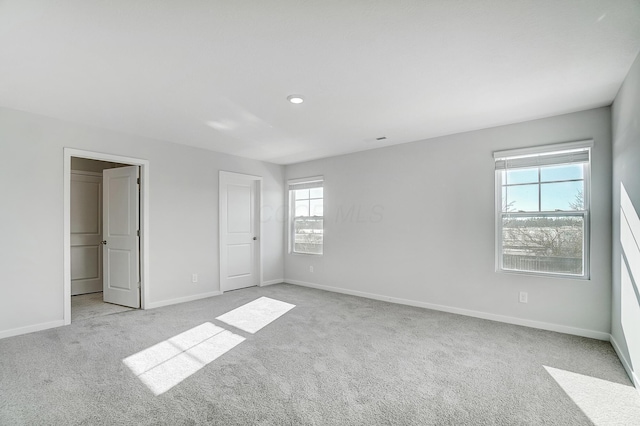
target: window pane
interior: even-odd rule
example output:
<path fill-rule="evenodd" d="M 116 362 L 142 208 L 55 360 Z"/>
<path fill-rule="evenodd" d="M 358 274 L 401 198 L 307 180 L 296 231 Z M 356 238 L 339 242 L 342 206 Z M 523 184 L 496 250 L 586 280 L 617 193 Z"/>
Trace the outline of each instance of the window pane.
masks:
<path fill-rule="evenodd" d="M 295 190 L 295 199 L 297 200 L 304 199 L 308 199 L 309 197 L 309 189 L 303 189 L 299 190 Z"/>
<path fill-rule="evenodd" d="M 322 254 L 323 248 L 323 218 L 313 218 L 298 218 L 294 220 L 294 242 L 293 251 L 298 253 L 315 254 Z"/>
<path fill-rule="evenodd" d="M 575 164 L 571 165 L 550 166 L 541 168 L 541 181 L 558 181 L 562 180 L 583 179 L 583 166 L 580 164 Z"/>
<path fill-rule="evenodd" d="M 566 210 L 582 210 L 584 206 L 583 197 L 583 181 L 576 181 L 572 182 L 568 182 L 541 184 L 541 206 L 543 211 Z"/>
<path fill-rule="evenodd" d="M 314 188 L 310 189 L 310 198 L 322 198 L 323 196 L 323 189 L 322 187 L 320 188 Z"/>
<path fill-rule="evenodd" d="M 503 269 L 508 270 L 570 274 L 583 275 L 583 250 L 584 218 L 568 216 L 516 218 L 505 215 L 502 220 L 502 236 L 503 240 L 502 255 Z"/>
<path fill-rule="evenodd" d="M 303 200 L 301 201 L 296 201 L 295 204 L 295 216 L 309 216 L 309 201 L 307 200 Z"/>
<path fill-rule="evenodd" d="M 538 211 L 538 184 L 528 185 L 511 186 L 507 187 L 506 205 L 507 211 Z"/>
<path fill-rule="evenodd" d="M 515 169 L 506 171 L 506 179 L 505 183 L 510 185 L 512 184 L 531 183 L 538 182 L 538 168 L 528 168 L 524 169 Z"/>
<path fill-rule="evenodd" d="M 316 200 L 310 200 L 310 215 L 313 216 L 323 216 L 323 201 L 322 199 L 318 199 Z"/>
<path fill-rule="evenodd" d="M 506 194 L 506 187 L 504 186 L 503 185 L 501 189 L 502 191 L 501 199 L 502 201 L 501 203 L 502 207 L 502 211 L 505 212 L 511 211 L 511 209 L 512 207 L 508 205 Z"/>

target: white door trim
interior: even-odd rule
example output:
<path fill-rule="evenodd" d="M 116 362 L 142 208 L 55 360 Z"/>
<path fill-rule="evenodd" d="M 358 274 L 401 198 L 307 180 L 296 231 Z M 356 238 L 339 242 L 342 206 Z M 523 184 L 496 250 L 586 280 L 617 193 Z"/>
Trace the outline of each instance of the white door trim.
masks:
<path fill-rule="evenodd" d="M 63 320 L 65 325 L 71 324 L 71 276 L 70 253 L 70 205 L 71 157 L 76 157 L 141 166 L 141 188 L 140 219 L 141 241 L 141 309 L 145 309 L 148 303 L 150 287 L 149 270 L 149 160 L 110 154 L 64 147 L 63 189 L 63 202 L 64 206 L 63 229 L 64 245 L 63 250 L 63 262 L 64 268 L 63 277 Z"/>
<path fill-rule="evenodd" d="M 221 212 L 223 208 L 223 186 L 227 177 L 235 177 L 246 178 L 255 181 L 257 185 L 257 204 L 258 214 L 256 215 L 257 221 L 258 238 L 255 258 L 257 263 L 258 277 L 258 286 L 263 286 L 263 273 L 262 254 L 263 250 L 262 239 L 262 186 L 263 178 L 258 176 L 219 170 L 219 189 L 218 193 L 219 199 L 218 221 L 219 247 L 219 289 L 222 294 L 222 285 L 225 273 L 222 258 L 223 249 L 226 249 L 227 240 L 222 228 L 222 217 Z"/>

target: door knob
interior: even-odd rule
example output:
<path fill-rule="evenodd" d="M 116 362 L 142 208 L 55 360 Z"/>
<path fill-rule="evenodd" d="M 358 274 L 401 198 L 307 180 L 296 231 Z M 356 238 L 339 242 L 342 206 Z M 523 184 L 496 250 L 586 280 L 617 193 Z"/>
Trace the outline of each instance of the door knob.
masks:
<path fill-rule="evenodd" d="M 106 239 L 105 241 L 101 241 L 102 246 L 103 245 L 106 245 L 107 243 Z"/>
<path fill-rule="evenodd" d="M 253 239 L 254 241 L 257 240 L 257 237 L 254 236 Z"/>

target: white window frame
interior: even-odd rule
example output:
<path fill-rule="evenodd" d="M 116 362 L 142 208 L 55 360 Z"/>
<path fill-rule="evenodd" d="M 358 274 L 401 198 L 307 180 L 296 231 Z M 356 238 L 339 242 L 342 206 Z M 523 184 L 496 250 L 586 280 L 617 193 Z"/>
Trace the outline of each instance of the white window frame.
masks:
<path fill-rule="evenodd" d="M 287 181 L 288 200 L 289 204 L 288 227 L 288 253 L 290 254 L 308 256 L 322 256 L 324 253 L 324 224 L 323 227 L 323 232 L 322 253 L 311 253 L 295 251 L 295 217 L 295 186 L 305 184 L 312 184 L 320 181 L 319 187 L 324 187 L 324 176 L 315 176 L 306 178 L 292 179 Z M 324 209 L 324 193 L 323 195 L 323 211 Z"/>
<path fill-rule="evenodd" d="M 552 153 L 556 154 L 580 150 L 589 150 L 589 160 L 583 164 L 584 191 L 583 196 L 583 210 L 571 211 L 504 212 L 502 204 L 502 171 L 496 168 L 495 175 L 495 266 L 496 272 L 504 273 L 587 280 L 590 280 L 590 221 L 591 199 L 591 156 L 594 144 L 593 139 L 584 141 L 572 142 L 539 146 L 527 148 L 494 152 L 494 158 L 496 162 L 507 159 L 511 160 L 521 158 L 548 155 Z M 505 215 L 516 217 L 542 217 L 579 216 L 583 218 L 583 275 L 564 273 L 507 269 L 503 269 L 503 233 L 502 226 Z M 554 165 L 552 164 L 541 164 L 540 167 Z M 564 163 L 555 163 L 559 165 Z"/>

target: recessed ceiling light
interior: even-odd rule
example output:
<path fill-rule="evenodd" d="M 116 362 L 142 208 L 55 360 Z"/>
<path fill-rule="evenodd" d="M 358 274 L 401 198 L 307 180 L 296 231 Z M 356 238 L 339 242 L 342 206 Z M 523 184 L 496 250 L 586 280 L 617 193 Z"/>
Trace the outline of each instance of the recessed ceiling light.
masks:
<path fill-rule="evenodd" d="M 294 94 L 288 96 L 287 99 L 290 103 L 296 104 L 300 104 L 304 102 L 304 98 L 300 95 L 296 95 Z"/>

